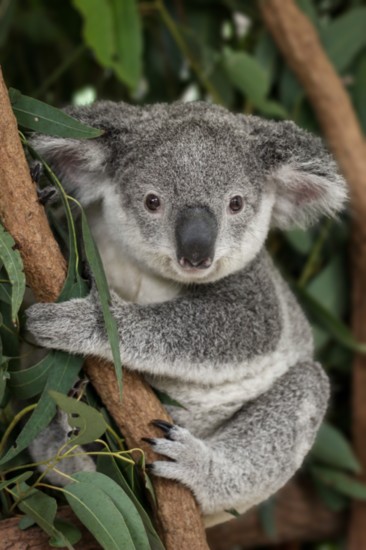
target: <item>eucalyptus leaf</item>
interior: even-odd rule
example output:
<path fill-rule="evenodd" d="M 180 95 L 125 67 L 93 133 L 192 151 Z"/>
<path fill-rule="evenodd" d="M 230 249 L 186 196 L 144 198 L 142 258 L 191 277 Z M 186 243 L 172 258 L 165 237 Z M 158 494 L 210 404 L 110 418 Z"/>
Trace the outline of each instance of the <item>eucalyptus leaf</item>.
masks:
<path fill-rule="evenodd" d="M 25 482 L 22 482 L 18 485 L 13 487 L 10 491 L 14 498 L 18 501 L 17 505 L 19 509 L 36 522 L 39 527 L 49 535 L 53 539 L 60 541 L 60 546 L 72 550 L 72 546 L 62 532 L 58 531 L 54 524 L 57 508 L 57 504 L 55 499 L 37 489 L 29 487 Z"/>
<path fill-rule="evenodd" d="M 346 508 L 349 499 L 342 494 L 333 489 L 314 477 L 313 478 L 313 483 L 317 492 L 319 496 L 329 509 L 335 511 L 333 512 L 338 512 Z"/>
<path fill-rule="evenodd" d="M 323 29 L 321 33 L 322 42 L 330 59 L 338 71 L 342 72 L 346 70 L 360 51 L 366 47 L 366 7 L 356 7 L 349 10 L 334 20 L 329 22 Z"/>
<path fill-rule="evenodd" d="M 275 501 L 274 497 L 270 497 L 270 498 L 260 504 L 258 508 L 259 518 L 261 526 L 263 530 L 270 539 L 275 540 L 277 535 L 277 530 L 275 518 Z"/>
<path fill-rule="evenodd" d="M 311 456 L 316 459 L 331 466 L 345 469 L 355 473 L 361 473 L 361 467 L 350 445 L 340 431 L 335 428 L 325 421 L 321 426 L 316 438 L 315 443 L 311 451 Z"/>
<path fill-rule="evenodd" d="M 7 383 L 9 379 L 9 374 L 7 368 L 7 364 L 5 363 L 6 364 L 0 366 L 0 406 L 2 402 L 3 401 L 6 389 Z"/>
<path fill-rule="evenodd" d="M 225 509 L 225 512 L 231 515 L 236 518 L 238 518 L 240 517 L 240 513 L 234 508 L 229 508 L 231 509 Z"/>
<path fill-rule="evenodd" d="M 355 499 L 366 500 L 366 485 L 363 483 L 338 470 L 317 466 L 312 466 L 310 470 L 312 474 L 318 479 L 330 487 L 347 496 Z"/>
<path fill-rule="evenodd" d="M 155 388 L 154 387 L 154 391 L 161 403 L 165 405 L 173 406 L 176 407 L 186 409 L 183 405 L 176 400 L 172 398 L 166 393 Z"/>
<path fill-rule="evenodd" d="M 123 516 L 131 537 L 137 550 L 150 550 L 150 547 L 141 518 L 129 497 L 117 483 L 110 478 L 103 474 L 98 472 L 80 472 L 72 476 L 75 480 L 87 483 L 100 488 L 104 493 L 108 495 Z"/>
<path fill-rule="evenodd" d="M 256 44 L 254 54 L 256 59 L 263 68 L 266 73 L 267 73 L 269 81 L 272 84 L 275 77 L 275 70 L 279 55 L 276 47 L 271 36 L 268 31 L 264 29 L 261 33 Z"/>
<path fill-rule="evenodd" d="M 71 428 L 77 428 L 77 435 L 70 438 L 70 444 L 75 445 L 84 445 L 94 441 L 103 435 L 106 430 L 107 426 L 102 414 L 92 407 L 76 399 L 68 397 L 67 396 L 55 391 L 49 391 L 49 394 L 56 403 L 58 407 L 68 414 L 68 422 Z"/>
<path fill-rule="evenodd" d="M 25 277 L 23 269 L 23 263 L 19 251 L 14 249 L 15 245 L 14 239 L 12 237 L 4 228 L 0 223 L 0 260 L 2 261 L 8 275 L 10 283 L 12 287 L 11 300 L 11 313 L 13 322 L 15 322 L 20 306 L 22 302 L 25 290 Z"/>
<path fill-rule="evenodd" d="M 132 540 L 127 526 L 121 513 L 110 497 L 100 488 L 89 482 L 75 482 L 68 485 L 64 488 L 63 492 L 70 506 L 76 515 L 85 526 L 93 535 L 103 548 L 110 550 L 137 550 Z"/>
<path fill-rule="evenodd" d="M 326 330 L 340 343 L 349 349 L 361 353 L 366 353 L 366 344 L 357 342 L 349 329 L 338 319 L 327 310 L 306 291 L 298 286 L 295 286 L 295 291 L 304 306 L 313 320 Z"/>
<path fill-rule="evenodd" d="M 106 453 L 107 454 L 98 456 L 97 463 L 97 468 L 99 472 L 103 473 L 118 483 L 129 497 L 139 513 L 145 528 L 150 544 L 151 550 L 164 550 L 164 547 L 157 534 L 154 528 L 150 518 L 138 499 L 125 479 L 114 457 Z"/>
<path fill-rule="evenodd" d="M 96 138 L 103 134 L 102 130 L 90 127 L 84 124 L 60 110 L 45 103 L 22 94 L 18 90 L 10 89 L 9 91 L 10 99 L 14 113 L 17 119 L 18 124 L 26 129 L 53 136 L 77 139 L 85 139 Z"/>
<path fill-rule="evenodd" d="M 304 255 L 309 254 L 312 248 L 313 244 L 313 240 L 312 236 L 310 232 L 299 229 L 290 230 L 285 232 L 285 238 L 296 251 Z"/>
<path fill-rule="evenodd" d="M 255 106 L 264 100 L 269 90 L 269 78 L 267 73 L 255 58 L 247 53 L 242 51 L 238 52 L 226 47 L 223 53 L 223 65 L 229 79 Z"/>
<path fill-rule="evenodd" d="M 132 89 L 136 88 L 142 73 L 142 37 L 141 24 L 136 0 L 111 0 L 107 2 L 103 0 L 73 0 L 73 4 L 81 14 L 84 20 L 83 34 L 86 44 L 92 48 L 98 61 L 105 67 L 113 69 L 120 80 L 125 83 Z"/>
<path fill-rule="evenodd" d="M 0 491 L 7 487 L 12 485 L 18 483 L 28 480 L 33 474 L 33 472 L 31 471 L 26 471 L 21 474 L 14 477 L 8 480 L 6 480 L 2 482 L 0 482 Z"/>
<path fill-rule="evenodd" d="M 9 370 L 10 379 L 8 385 L 10 390 L 17 399 L 29 399 L 36 396 L 42 392 L 46 384 L 50 369 L 51 369 L 54 363 L 54 354 L 48 353 L 40 362 L 28 368 L 21 370 Z"/>
<path fill-rule="evenodd" d="M 71 545 L 77 544 L 81 540 L 82 536 L 81 531 L 71 523 L 61 518 L 56 517 L 54 521 L 54 525 L 58 532 L 56 537 L 55 534 L 49 541 L 49 545 L 53 547 L 62 548 L 64 547 L 64 538 L 66 538 Z M 62 537 L 58 534 L 61 533 Z"/>
<path fill-rule="evenodd" d="M 345 314 L 347 290 L 345 283 L 345 264 L 344 259 L 341 255 L 337 254 L 331 260 L 310 282 L 306 288 L 307 292 L 330 313 L 340 319 Z"/>
<path fill-rule="evenodd" d="M 100 300 L 106 329 L 112 353 L 115 371 L 118 383 L 120 394 L 122 397 L 122 367 L 120 354 L 118 329 L 117 324 L 110 310 L 110 306 L 111 298 L 108 285 L 103 266 L 99 253 L 92 236 L 90 230 L 84 211 L 81 211 L 82 225 L 82 230 L 86 256 L 94 277 Z"/>
<path fill-rule="evenodd" d="M 18 525 L 19 529 L 24 530 L 25 530 L 32 526 L 36 523 L 33 518 L 29 517 L 31 516 L 24 515 L 19 521 Z"/>

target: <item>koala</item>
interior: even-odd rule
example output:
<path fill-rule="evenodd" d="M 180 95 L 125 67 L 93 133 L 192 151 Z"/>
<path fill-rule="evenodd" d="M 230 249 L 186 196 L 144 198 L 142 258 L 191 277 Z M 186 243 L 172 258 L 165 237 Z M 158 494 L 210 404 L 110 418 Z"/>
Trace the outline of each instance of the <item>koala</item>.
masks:
<path fill-rule="evenodd" d="M 66 189 L 84 205 L 112 290 L 111 308 L 118 325 L 121 358 L 126 368 L 142 373 L 150 384 L 180 402 L 184 407 L 168 407 L 175 425 L 157 420 L 162 437 L 146 439 L 158 454 L 170 458 L 148 465 L 152 474 L 181 482 L 192 490 L 209 525 L 231 518 L 226 509 L 243 512 L 267 498 L 285 484 L 302 463 L 312 445 L 327 407 L 330 385 L 320 365 L 314 361 L 311 330 L 300 307 L 266 251 L 265 242 L 270 228 L 306 227 L 324 214 L 334 216 L 342 207 L 347 195 L 345 183 L 322 141 L 288 121 L 277 122 L 231 113 L 222 107 L 199 102 L 149 105 L 145 107 L 102 101 L 91 106 L 68 109 L 69 113 L 83 122 L 106 131 L 99 139 L 83 141 L 45 136 L 35 137 L 34 145 L 61 178 Z M 92 291 L 88 297 L 57 304 L 35 304 L 27 311 L 27 327 L 39 345 L 76 354 L 94 355 L 111 361 L 112 357 L 97 296 Z"/>

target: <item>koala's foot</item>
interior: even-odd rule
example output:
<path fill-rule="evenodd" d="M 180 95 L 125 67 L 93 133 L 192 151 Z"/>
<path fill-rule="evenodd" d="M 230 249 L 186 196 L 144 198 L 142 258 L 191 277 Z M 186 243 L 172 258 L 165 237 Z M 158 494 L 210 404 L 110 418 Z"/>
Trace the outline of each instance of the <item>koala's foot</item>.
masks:
<path fill-rule="evenodd" d="M 210 450 L 205 443 L 191 434 L 188 430 L 161 420 L 156 420 L 152 423 L 164 432 L 164 438 L 143 438 L 143 440 L 150 444 L 155 452 L 171 459 L 170 461 L 157 461 L 147 465 L 147 469 L 153 474 L 159 476 L 180 481 L 194 490 L 196 477 L 204 477 L 208 475 L 210 460 Z"/>

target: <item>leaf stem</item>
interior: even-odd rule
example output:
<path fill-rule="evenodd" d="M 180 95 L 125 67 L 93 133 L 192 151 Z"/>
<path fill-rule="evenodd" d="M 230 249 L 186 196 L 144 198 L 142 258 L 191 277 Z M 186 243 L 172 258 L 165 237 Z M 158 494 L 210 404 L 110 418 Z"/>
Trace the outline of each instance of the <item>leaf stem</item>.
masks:
<path fill-rule="evenodd" d="M 16 415 L 15 415 L 13 419 L 7 428 L 0 442 L 0 456 L 1 456 L 4 450 L 5 446 L 10 434 L 14 428 L 23 417 L 30 412 L 36 408 L 37 404 L 31 404 L 23 409 Z"/>
<path fill-rule="evenodd" d="M 321 229 L 320 233 L 312 249 L 303 269 L 298 282 L 299 287 L 304 288 L 310 279 L 316 271 L 319 260 L 320 255 L 331 228 L 333 224 L 333 220 L 326 220 L 323 225 Z"/>

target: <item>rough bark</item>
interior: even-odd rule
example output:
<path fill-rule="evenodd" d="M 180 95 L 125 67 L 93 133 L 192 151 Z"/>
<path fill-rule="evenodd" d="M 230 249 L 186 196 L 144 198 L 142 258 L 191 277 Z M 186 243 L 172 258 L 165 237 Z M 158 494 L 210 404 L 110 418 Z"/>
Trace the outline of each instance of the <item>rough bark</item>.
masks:
<path fill-rule="evenodd" d="M 360 341 L 366 342 L 366 167 L 365 142 L 349 97 L 341 81 L 327 57 L 321 45 L 315 30 L 309 21 L 292 0 L 261 0 L 259 4 L 264 21 L 289 65 L 303 86 L 315 112 L 325 137 L 338 162 L 341 169 L 349 184 L 353 222 L 352 233 L 352 273 L 353 279 L 352 302 L 352 323 L 355 336 Z M 366 355 L 356 355 L 353 367 L 353 434 L 356 451 L 365 473 L 366 471 Z M 366 547 L 366 504 L 354 501 L 350 522 L 348 549 L 355 550 Z"/>
<path fill-rule="evenodd" d="M 43 209 L 38 203 L 36 193 L 18 135 L 16 121 L 12 112 L 7 91 L 0 71 L 0 216 L 3 224 L 12 235 L 22 255 L 27 282 L 33 290 L 37 298 L 43 301 L 53 301 L 58 297 L 64 281 L 66 272 L 65 262 L 51 232 Z M 137 374 L 125 372 L 123 406 L 120 403 L 113 366 L 90 358 L 86 364 L 85 370 L 92 380 L 93 384 L 124 434 L 129 447 L 139 447 L 146 451 L 148 462 L 153 459 L 153 451 L 139 438 L 155 433 L 149 423 L 155 418 L 171 420 L 153 392 Z M 190 491 L 182 485 L 157 478 L 153 480 L 157 498 L 157 526 L 167 550 L 203 550 L 208 548 L 205 537 L 205 532 L 198 507 Z"/>

